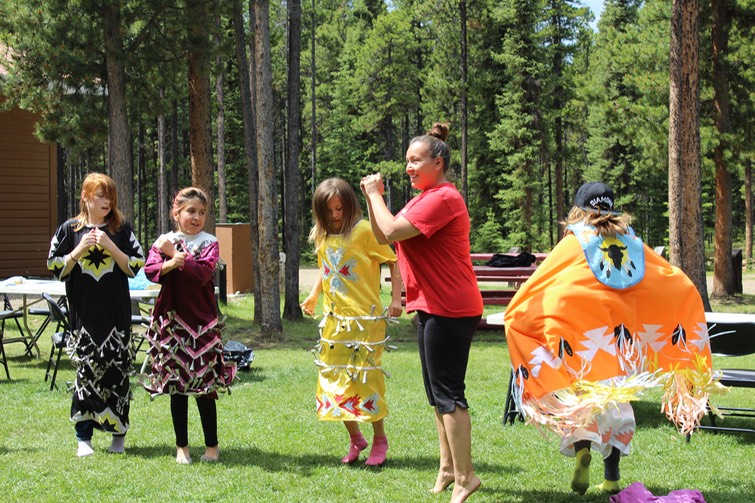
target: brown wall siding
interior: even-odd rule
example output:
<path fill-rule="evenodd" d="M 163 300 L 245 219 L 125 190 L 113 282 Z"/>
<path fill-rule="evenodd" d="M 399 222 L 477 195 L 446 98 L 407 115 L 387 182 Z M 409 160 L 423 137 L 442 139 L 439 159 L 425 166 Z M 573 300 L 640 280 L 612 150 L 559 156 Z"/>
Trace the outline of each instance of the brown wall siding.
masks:
<path fill-rule="evenodd" d="M 57 161 L 55 145 L 41 143 L 33 136 L 34 124 L 39 117 L 35 114 L 15 108 L 9 111 L 0 111 L 0 279 L 16 275 L 29 276 L 49 276 L 46 266 L 46 259 L 49 249 L 51 237 L 55 230 L 57 219 L 56 191 Z"/>

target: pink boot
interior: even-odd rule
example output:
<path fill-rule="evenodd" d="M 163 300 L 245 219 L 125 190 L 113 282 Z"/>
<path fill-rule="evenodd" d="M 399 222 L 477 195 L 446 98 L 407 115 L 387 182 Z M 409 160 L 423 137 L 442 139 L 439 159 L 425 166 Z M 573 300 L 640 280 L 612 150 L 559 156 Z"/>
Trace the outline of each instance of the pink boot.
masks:
<path fill-rule="evenodd" d="M 342 464 L 349 464 L 353 463 L 358 459 L 360 452 L 364 450 L 368 445 L 365 439 L 361 433 L 354 435 L 350 435 L 350 444 L 348 454 L 341 459 Z"/>
<path fill-rule="evenodd" d="M 388 448 L 387 436 L 375 436 L 373 439 L 373 445 L 365 464 L 372 467 L 381 466 L 385 461 Z"/>

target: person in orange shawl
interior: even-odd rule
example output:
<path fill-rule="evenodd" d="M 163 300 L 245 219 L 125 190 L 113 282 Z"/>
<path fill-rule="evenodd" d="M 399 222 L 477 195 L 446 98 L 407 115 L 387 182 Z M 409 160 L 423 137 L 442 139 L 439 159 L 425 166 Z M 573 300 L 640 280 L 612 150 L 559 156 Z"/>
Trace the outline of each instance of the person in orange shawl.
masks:
<path fill-rule="evenodd" d="M 705 411 L 708 394 L 716 388 L 712 378 L 710 349 L 702 299 L 689 278 L 642 243 L 630 226 L 631 216 L 614 211 L 612 189 L 599 181 L 580 186 L 566 223 L 567 233 L 510 302 L 503 319 L 514 373 L 516 403 L 529 422 L 561 435 L 561 453 L 576 458 L 571 488 L 582 495 L 588 490 L 591 448 L 603 455 L 605 479 L 600 489 L 619 492 L 619 456 L 628 454 L 635 429 L 634 413 L 629 402 L 649 387 L 664 386 L 663 410 L 684 435 L 693 431 Z"/>

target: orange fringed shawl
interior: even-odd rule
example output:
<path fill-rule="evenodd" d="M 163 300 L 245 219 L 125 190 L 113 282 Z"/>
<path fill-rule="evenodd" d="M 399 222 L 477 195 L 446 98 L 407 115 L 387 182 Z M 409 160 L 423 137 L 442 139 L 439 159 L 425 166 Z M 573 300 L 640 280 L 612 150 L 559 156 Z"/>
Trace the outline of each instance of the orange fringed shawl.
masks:
<path fill-rule="evenodd" d="M 683 434 L 691 432 L 704 414 L 708 396 L 718 386 L 712 378 L 710 349 L 703 305 L 698 292 L 687 276 L 644 245 L 644 277 L 635 285 L 622 289 L 612 288 L 598 281 L 588 265 L 581 243 L 574 235 L 568 235 L 558 244 L 532 276 L 519 290 L 508 307 L 505 316 L 505 330 L 516 380 L 516 397 L 519 406 L 529 421 L 561 434 L 589 423 L 594 415 L 613 402 L 633 401 L 645 388 L 664 386 L 663 410 Z M 613 259 L 606 254 L 606 263 Z"/>

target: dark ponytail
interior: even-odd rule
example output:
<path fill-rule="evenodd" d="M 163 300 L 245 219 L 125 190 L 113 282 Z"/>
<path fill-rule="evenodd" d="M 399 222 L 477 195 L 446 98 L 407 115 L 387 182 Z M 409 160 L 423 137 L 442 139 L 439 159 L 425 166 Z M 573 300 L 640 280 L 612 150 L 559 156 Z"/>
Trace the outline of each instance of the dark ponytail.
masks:
<path fill-rule="evenodd" d="M 409 143 L 421 142 L 425 144 L 431 157 L 435 158 L 439 157 L 443 159 L 444 167 L 443 165 L 444 173 L 448 172 L 450 165 L 450 150 L 445 141 L 448 136 L 448 124 L 437 122 L 423 135 L 419 136 L 413 138 Z"/>

